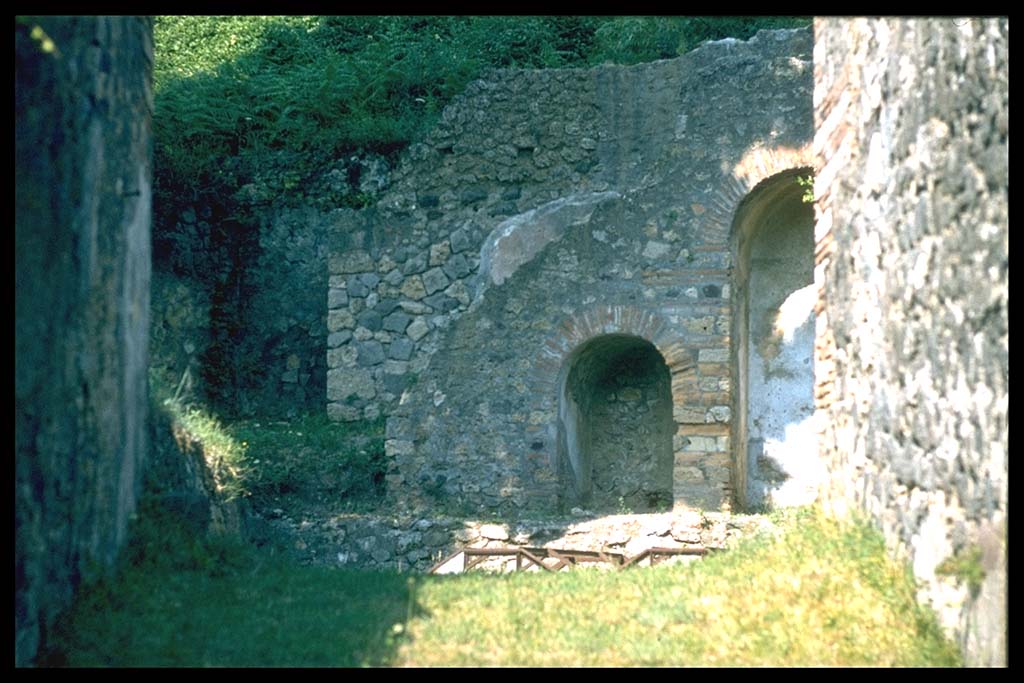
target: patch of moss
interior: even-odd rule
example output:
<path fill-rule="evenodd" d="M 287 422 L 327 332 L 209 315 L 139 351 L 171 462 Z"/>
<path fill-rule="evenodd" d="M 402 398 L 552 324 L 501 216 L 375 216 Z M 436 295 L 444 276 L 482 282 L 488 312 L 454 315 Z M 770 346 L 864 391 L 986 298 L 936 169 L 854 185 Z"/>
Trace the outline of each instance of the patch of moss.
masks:
<path fill-rule="evenodd" d="M 970 546 L 960 550 L 942 562 L 936 569 L 936 574 L 943 576 L 949 576 L 954 578 L 959 582 L 967 585 L 972 597 L 976 597 L 980 591 L 981 586 L 985 578 L 985 572 L 981 562 L 982 552 L 978 546 Z"/>

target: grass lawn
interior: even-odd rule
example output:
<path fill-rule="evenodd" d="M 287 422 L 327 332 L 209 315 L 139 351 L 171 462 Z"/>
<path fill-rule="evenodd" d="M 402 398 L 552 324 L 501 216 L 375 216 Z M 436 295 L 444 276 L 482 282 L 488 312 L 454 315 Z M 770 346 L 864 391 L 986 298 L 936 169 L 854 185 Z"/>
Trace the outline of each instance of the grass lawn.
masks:
<path fill-rule="evenodd" d="M 42 664 L 82 666 L 960 666 L 955 647 L 942 638 L 933 616 L 914 602 L 914 586 L 905 569 L 887 559 L 880 536 L 865 526 L 840 526 L 810 509 L 781 514 L 780 532 L 747 540 L 734 549 L 691 564 L 613 571 L 581 570 L 551 574 L 420 576 L 300 566 L 241 548 L 168 539 L 168 553 L 156 557 L 151 549 L 129 558 L 118 579 L 84 590 L 74 608 L 61 621 Z"/>

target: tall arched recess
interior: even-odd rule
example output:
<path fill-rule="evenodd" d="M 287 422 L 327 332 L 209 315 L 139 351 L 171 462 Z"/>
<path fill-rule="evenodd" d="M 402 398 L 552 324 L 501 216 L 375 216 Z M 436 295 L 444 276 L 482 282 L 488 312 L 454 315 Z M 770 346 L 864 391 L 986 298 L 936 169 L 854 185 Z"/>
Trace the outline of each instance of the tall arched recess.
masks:
<path fill-rule="evenodd" d="M 670 372 L 664 358 L 654 345 L 642 338 L 626 334 L 605 334 L 588 340 L 575 349 L 561 370 L 559 382 L 558 456 L 562 507 L 582 506 L 596 512 L 614 512 L 625 509 L 637 512 L 669 510 L 673 501 L 673 437 L 676 427 L 673 416 Z"/>
<path fill-rule="evenodd" d="M 813 283 L 814 217 L 812 205 L 803 200 L 804 188 L 796 181 L 799 176 L 810 176 L 810 169 L 793 169 L 772 176 L 757 185 L 739 205 L 733 223 L 734 273 L 732 355 L 735 385 L 732 436 L 737 496 L 743 509 L 812 503 L 824 472 L 818 457 L 814 424 L 813 366 L 815 289 Z"/>

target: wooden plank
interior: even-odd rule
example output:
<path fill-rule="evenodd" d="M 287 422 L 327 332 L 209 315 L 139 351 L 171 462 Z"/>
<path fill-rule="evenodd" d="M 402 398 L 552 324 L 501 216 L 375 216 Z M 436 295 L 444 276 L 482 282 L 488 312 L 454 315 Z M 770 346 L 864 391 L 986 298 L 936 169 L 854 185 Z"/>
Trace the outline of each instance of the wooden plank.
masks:
<path fill-rule="evenodd" d="M 535 564 L 539 566 L 546 571 L 552 572 L 553 570 L 545 565 L 543 563 L 538 557 L 525 548 L 520 549 L 524 556 Z"/>
<path fill-rule="evenodd" d="M 707 549 L 703 547 L 690 547 L 676 548 L 654 547 L 649 549 L 652 553 L 667 555 L 704 555 L 707 553 Z"/>
<path fill-rule="evenodd" d="M 650 549 L 646 549 L 639 554 L 629 559 L 623 564 L 622 569 L 633 565 L 641 561 L 650 554 Z"/>
<path fill-rule="evenodd" d="M 537 547 L 503 547 L 499 548 L 464 548 L 450 555 L 433 566 L 427 573 L 432 573 L 456 558 L 461 552 L 463 561 L 462 571 L 466 572 L 493 557 L 516 557 L 516 571 L 527 569 L 531 563 L 540 567 L 546 571 L 555 572 L 567 567 L 574 567 L 583 562 L 607 562 L 620 569 L 640 564 L 644 559 L 650 559 L 650 565 L 654 565 L 667 557 L 675 555 L 692 555 L 703 556 L 718 548 L 693 547 L 683 548 L 652 547 L 631 558 L 617 552 L 601 550 L 580 550 Z M 553 559 L 557 562 L 550 566 L 543 563 L 544 559 Z"/>
<path fill-rule="evenodd" d="M 484 562 L 488 559 L 486 556 L 475 556 L 472 562 L 464 561 L 463 573 Z"/>
<path fill-rule="evenodd" d="M 464 552 L 468 555 L 477 556 L 513 556 L 518 552 L 518 548 L 514 547 L 504 547 L 500 548 L 466 548 L 461 552 Z"/>
<path fill-rule="evenodd" d="M 557 564 L 550 568 L 554 571 L 558 571 L 567 566 L 574 566 L 575 562 L 571 555 L 555 549 L 548 549 L 548 556 L 557 560 Z"/>
<path fill-rule="evenodd" d="M 463 553 L 463 550 L 459 550 L 436 563 L 429 569 L 427 573 L 433 574 L 439 569 L 446 564 L 456 558 L 459 554 Z M 465 562 L 465 555 L 464 560 Z"/>

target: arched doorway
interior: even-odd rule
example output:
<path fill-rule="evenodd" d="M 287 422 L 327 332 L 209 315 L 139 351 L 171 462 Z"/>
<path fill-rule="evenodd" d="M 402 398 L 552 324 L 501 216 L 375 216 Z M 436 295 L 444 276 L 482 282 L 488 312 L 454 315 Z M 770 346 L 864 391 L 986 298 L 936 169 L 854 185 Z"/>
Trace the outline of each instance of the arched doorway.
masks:
<path fill-rule="evenodd" d="M 803 201 L 804 189 L 796 180 L 811 171 L 797 168 L 771 177 L 760 184 L 742 201 L 734 222 L 734 244 L 736 259 L 734 298 L 734 366 L 736 374 L 735 415 L 733 439 L 738 492 L 743 507 L 799 505 L 813 502 L 822 473 L 817 453 L 814 425 L 813 366 L 815 289 L 813 283 L 814 216 L 812 205 Z"/>
<path fill-rule="evenodd" d="M 645 512 L 671 509 L 672 504 L 673 438 L 675 424 L 673 420 L 670 372 L 661 354 L 648 340 L 625 334 L 606 334 L 587 341 L 573 351 L 562 369 L 559 382 L 558 456 L 562 507 L 582 506 L 596 512 Z"/>

